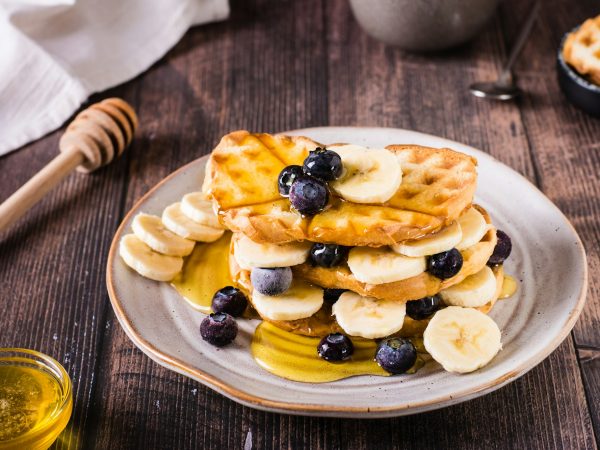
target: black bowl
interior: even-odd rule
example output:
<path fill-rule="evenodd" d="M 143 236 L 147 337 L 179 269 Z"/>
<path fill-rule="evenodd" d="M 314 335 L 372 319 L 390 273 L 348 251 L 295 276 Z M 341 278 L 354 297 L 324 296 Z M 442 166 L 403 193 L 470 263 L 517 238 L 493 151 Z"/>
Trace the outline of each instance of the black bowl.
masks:
<path fill-rule="evenodd" d="M 569 33 L 566 33 L 562 40 L 558 51 L 557 60 L 557 72 L 559 85 L 567 98 L 572 104 L 591 115 L 600 117 L 600 86 L 589 81 L 570 66 L 565 61 L 562 54 L 563 46 Z M 578 27 L 571 31 L 576 31 Z"/>

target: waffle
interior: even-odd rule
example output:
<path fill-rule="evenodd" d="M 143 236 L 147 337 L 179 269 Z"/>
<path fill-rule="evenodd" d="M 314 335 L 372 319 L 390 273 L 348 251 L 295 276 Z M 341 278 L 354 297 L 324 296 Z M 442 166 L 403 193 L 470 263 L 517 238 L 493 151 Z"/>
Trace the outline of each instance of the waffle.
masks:
<path fill-rule="evenodd" d="M 350 290 L 364 296 L 373 297 L 386 300 L 405 301 L 417 299 L 433 295 L 446 288 L 459 283 L 468 276 L 476 273 L 483 268 L 489 259 L 496 244 L 496 230 L 491 226 L 480 242 L 468 248 L 461 251 L 463 258 L 463 266 L 459 273 L 450 279 L 442 280 L 426 272 L 411 278 L 395 282 L 380 284 L 368 284 L 358 281 L 351 272 L 347 265 L 330 268 L 317 267 L 307 263 L 292 267 L 295 277 L 302 278 L 309 282 L 325 288 L 344 289 Z M 230 272 L 233 280 L 240 284 L 249 286 L 249 272 L 240 268 L 235 261 L 233 253 L 233 243 L 236 237 L 234 233 L 232 240 L 230 259 Z M 487 223 L 491 225 L 491 219 L 485 210 L 478 205 L 474 205 L 483 215 Z"/>
<path fill-rule="evenodd" d="M 203 192 L 214 201 L 222 223 L 234 232 L 242 232 L 256 242 L 282 243 L 305 240 L 353 246 L 376 246 L 389 245 L 411 239 L 417 239 L 434 232 L 453 221 L 471 204 L 476 185 L 476 162 L 474 158 L 448 149 L 436 149 L 412 145 L 394 145 L 386 147 L 397 155 L 403 171 L 402 183 L 394 196 L 384 204 L 358 204 L 343 200 L 333 195 L 328 209 L 312 217 L 303 217 L 292 209 L 289 201 L 278 194 L 277 177 L 285 166 L 292 164 L 301 165 L 309 151 L 321 145 L 307 138 L 262 134 L 251 134 L 246 131 L 237 131 L 225 136 L 213 152 L 207 166 Z"/>
<path fill-rule="evenodd" d="M 411 278 L 395 282 L 380 284 L 369 284 L 358 281 L 351 272 L 347 265 L 331 268 L 316 267 L 308 263 L 293 267 L 294 276 L 305 279 L 310 282 L 326 288 L 347 289 L 359 293 L 360 295 L 389 300 L 406 301 L 433 295 L 444 289 L 460 282 L 468 276 L 476 273 L 484 267 L 491 255 L 496 244 L 496 230 L 492 226 L 479 243 L 461 251 L 463 258 L 463 266 L 459 273 L 450 279 L 442 280 L 426 272 Z M 483 208 L 474 205 L 483 215 L 487 223 L 492 224 L 489 216 Z"/>
<path fill-rule="evenodd" d="M 261 319 L 267 321 L 284 330 L 297 334 L 315 337 L 322 337 L 330 333 L 345 333 L 338 324 L 331 312 L 331 306 L 326 303 L 324 303 L 321 309 L 312 316 L 307 318 L 289 321 L 275 321 L 262 316 Z M 400 331 L 396 335 L 404 337 L 414 337 L 422 335 L 429 321 L 428 319 L 422 320 L 415 320 L 405 315 L 404 323 Z M 498 298 L 501 292 L 504 273 L 502 266 L 496 266 L 493 269 L 497 282 L 497 290 L 493 300 L 487 304 L 476 309 L 487 314 L 492 309 Z M 232 277 L 239 287 L 248 297 L 252 301 L 251 292 L 252 288 L 248 271 L 239 270 L 239 266 L 237 272 L 232 273 Z M 234 258 L 230 257 L 230 264 L 235 265 Z"/>
<path fill-rule="evenodd" d="M 600 16 L 586 20 L 576 31 L 569 33 L 562 50 L 564 60 L 576 69 L 578 73 L 587 77 L 596 84 L 600 85 Z"/>

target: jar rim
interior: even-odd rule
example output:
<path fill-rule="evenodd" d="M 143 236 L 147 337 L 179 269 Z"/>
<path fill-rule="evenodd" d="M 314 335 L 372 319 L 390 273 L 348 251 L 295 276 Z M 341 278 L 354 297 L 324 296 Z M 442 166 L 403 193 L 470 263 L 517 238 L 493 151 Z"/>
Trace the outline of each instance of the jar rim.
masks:
<path fill-rule="evenodd" d="M 4 441 L 0 441 L 0 448 L 5 444 L 13 444 L 17 443 L 21 440 L 28 441 L 42 434 L 58 420 L 63 412 L 72 404 L 72 383 L 70 378 L 64 367 L 55 359 L 50 356 L 38 351 L 30 349 L 13 347 L 9 348 L 2 347 L 0 350 L 0 365 L 18 365 L 26 367 L 31 367 L 37 370 L 44 371 L 54 376 L 61 388 L 61 401 L 59 406 L 52 413 L 51 418 L 46 426 L 42 427 L 31 434 L 26 433 Z"/>

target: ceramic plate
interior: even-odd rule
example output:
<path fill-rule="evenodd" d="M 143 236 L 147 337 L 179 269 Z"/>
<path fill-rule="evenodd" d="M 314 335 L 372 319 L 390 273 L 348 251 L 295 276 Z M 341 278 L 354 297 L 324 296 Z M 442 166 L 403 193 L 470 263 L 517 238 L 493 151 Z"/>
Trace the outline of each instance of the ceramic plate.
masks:
<path fill-rule="evenodd" d="M 190 377 L 242 404 L 259 409 L 295 414 L 348 417 L 385 417 L 417 413 L 457 403 L 486 394 L 516 379 L 546 358 L 568 335 L 584 305 L 587 282 L 587 265 L 582 243 L 566 218 L 538 189 L 516 172 L 484 153 L 462 144 L 437 137 L 400 129 L 323 127 L 295 131 L 288 134 L 305 135 L 323 143 L 348 142 L 375 147 L 396 143 L 411 143 L 434 147 L 449 147 L 475 156 L 479 162 L 479 183 L 476 199 L 492 216 L 495 225 L 512 236 L 513 252 L 505 266 L 506 271 L 520 281 L 518 293 L 510 299 L 498 302 L 491 314 L 502 330 L 503 349 L 489 365 L 471 374 L 461 375 L 446 373 L 436 362 L 430 362 L 416 374 L 390 377 L 361 376 L 330 383 L 312 384 L 289 381 L 273 375 L 260 368 L 253 360 L 249 348 L 252 334 L 259 321 L 240 320 L 240 333 L 232 345 L 220 350 L 202 342 L 198 331 L 203 315 L 193 310 L 168 283 L 158 283 L 143 278 L 127 268 L 118 256 L 117 247 L 122 234 L 129 233 L 132 218 L 140 211 L 160 215 L 163 209 L 189 192 L 200 190 L 206 157 L 196 160 L 167 177 L 138 202 L 125 218 L 114 238 L 108 261 L 107 284 L 113 308 L 126 333 L 140 349 L 159 364 Z"/>

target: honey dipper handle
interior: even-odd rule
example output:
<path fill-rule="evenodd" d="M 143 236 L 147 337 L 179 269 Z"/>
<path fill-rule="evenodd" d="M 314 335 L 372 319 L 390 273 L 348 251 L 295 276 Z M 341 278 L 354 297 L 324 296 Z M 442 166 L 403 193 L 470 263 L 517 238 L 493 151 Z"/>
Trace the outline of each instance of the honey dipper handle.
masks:
<path fill-rule="evenodd" d="M 70 149 L 63 151 L 12 195 L 0 205 L 0 232 L 6 229 L 23 215 L 47 193 L 51 190 L 62 180 L 78 166 L 84 162 L 85 158 L 83 154 L 75 147 L 71 147 Z"/>

